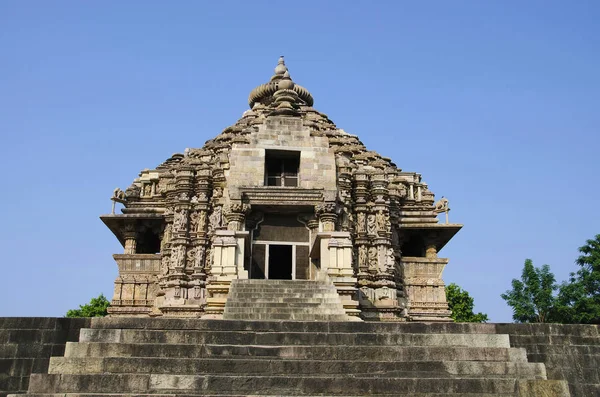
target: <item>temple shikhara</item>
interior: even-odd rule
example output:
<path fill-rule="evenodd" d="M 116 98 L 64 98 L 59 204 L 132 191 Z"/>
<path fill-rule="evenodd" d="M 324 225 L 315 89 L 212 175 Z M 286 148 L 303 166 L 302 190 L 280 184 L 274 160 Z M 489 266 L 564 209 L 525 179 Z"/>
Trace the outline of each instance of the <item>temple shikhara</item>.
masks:
<path fill-rule="evenodd" d="M 110 316 L 148 316 L 222 318 L 240 318 L 244 311 L 251 319 L 253 305 L 243 308 L 243 302 L 259 302 L 261 290 L 281 294 L 279 303 L 285 303 L 285 290 L 300 287 L 315 311 L 334 319 L 393 321 L 450 321 L 442 275 L 448 259 L 438 257 L 438 253 L 462 226 L 448 223 L 448 201 L 443 198 L 437 201 L 419 173 L 401 170 L 392 160 L 367 149 L 357 136 L 340 129 L 324 114 L 315 109 L 311 92 L 293 81 L 282 57 L 269 81 L 252 90 L 248 100 L 249 108 L 237 122 L 200 148 L 188 148 L 181 154 L 175 154 L 154 169 L 144 169 L 125 191 L 116 189 L 111 200 L 123 204 L 122 214 L 111 213 L 100 217 L 124 247 L 124 252 L 113 255 L 119 270 L 110 311 Z M 257 309 L 256 316 L 269 319 Z"/>

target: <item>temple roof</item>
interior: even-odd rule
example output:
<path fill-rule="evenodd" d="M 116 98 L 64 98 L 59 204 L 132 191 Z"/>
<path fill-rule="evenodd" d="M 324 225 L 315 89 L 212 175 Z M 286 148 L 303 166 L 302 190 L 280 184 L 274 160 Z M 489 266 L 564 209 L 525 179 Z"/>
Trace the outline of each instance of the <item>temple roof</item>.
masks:
<path fill-rule="evenodd" d="M 261 85 L 252 90 L 249 96 L 248 102 L 251 109 L 258 103 L 269 105 L 274 101 L 274 96 L 278 90 L 283 89 L 294 91 L 298 98 L 298 102 L 303 105 L 312 106 L 314 102 L 312 96 L 308 90 L 292 81 L 283 56 L 281 56 L 276 67 L 274 68 L 275 73 L 271 78 L 269 82 Z"/>

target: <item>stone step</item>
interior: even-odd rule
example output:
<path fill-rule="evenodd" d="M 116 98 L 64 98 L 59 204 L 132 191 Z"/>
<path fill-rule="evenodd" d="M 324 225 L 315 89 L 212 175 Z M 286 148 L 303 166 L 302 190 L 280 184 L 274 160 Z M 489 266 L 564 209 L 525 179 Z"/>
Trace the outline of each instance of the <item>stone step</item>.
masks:
<path fill-rule="evenodd" d="M 362 376 L 390 376 L 407 378 L 414 377 L 513 377 L 523 379 L 546 379 L 545 365 L 538 363 L 494 362 L 472 361 L 416 361 L 410 362 L 388 361 L 366 361 L 296 360 L 283 359 L 275 360 L 259 360 L 244 358 L 231 359 L 227 358 L 203 358 L 199 359 L 177 358 L 146 358 L 142 360 L 136 357 L 52 357 L 48 373 L 61 374 L 136 373 L 199 374 L 238 374 L 279 375 L 294 374 L 299 375 L 318 374 L 354 374 Z"/>
<path fill-rule="evenodd" d="M 228 297 L 229 298 L 243 300 L 257 298 L 265 299 L 276 298 L 311 298 L 309 299 L 324 298 L 339 298 L 338 294 L 333 292 L 323 292 L 301 291 L 278 292 L 252 291 L 230 291 Z"/>
<path fill-rule="evenodd" d="M 321 315 L 345 315 L 345 311 L 341 308 L 324 306 L 306 308 L 296 307 L 234 307 L 226 306 L 225 313 L 233 313 L 250 314 L 254 313 L 261 314 L 291 314 L 314 315 L 316 314 Z"/>
<path fill-rule="evenodd" d="M 266 394 L 262 393 L 258 394 L 220 394 L 204 393 L 200 394 L 178 393 L 173 393 L 169 394 L 159 393 L 146 394 L 142 393 L 28 393 L 26 394 L 8 394 L 8 397 L 209 397 L 213 396 L 226 397 L 245 397 L 252 396 L 259 397 L 282 396 L 279 394 Z M 368 395 L 378 395 L 390 397 L 445 397 L 449 395 L 457 397 L 515 397 L 514 393 L 507 394 L 489 393 L 399 393 L 371 394 Z M 332 395 L 318 394 L 319 397 L 333 397 Z M 295 393 L 294 395 L 286 395 L 286 397 L 301 397 Z M 343 397 L 348 395 L 344 394 L 340 394 L 335 397 Z M 0 396 L 3 396 L 1 390 Z"/>
<path fill-rule="evenodd" d="M 238 301 L 228 300 L 227 305 L 229 307 L 235 308 L 236 307 L 271 307 L 294 308 L 292 307 L 304 308 L 309 307 L 316 308 L 324 304 L 321 302 L 307 302 L 303 301 L 295 302 L 275 302 L 271 301 L 261 302 L 252 302 Z"/>
<path fill-rule="evenodd" d="M 201 375 L 133 374 L 60 375 L 54 374 L 44 375 L 34 374 L 30 378 L 29 392 L 37 393 L 84 392 L 99 393 L 109 389 L 130 392 L 176 392 L 197 391 L 228 394 L 233 393 L 280 393 L 284 395 L 295 394 L 305 395 L 318 393 L 360 395 L 375 393 L 387 393 L 391 391 L 403 393 L 418 391 L 422 393 L 432 392 L 441 393 L 466 392 L 499 393 L 507 394 L 516 392 L 518 382 L 514 379 L 440 378 L 410 378 L 327 376 L 285 376 Z"/>
<path fill-rule="evenodd" d="M 262 292 L 278 294 L 278 293 L 282 294 L 298 292 L 299 293 L 336 293 L 336 288 L 320 287 L 310 287 L 302 288 L 280 287 L 276 288 L 270 287 L 244 287 L 236 286 L 231 289 L 239 292 L 247 292 L 245 293 L 256 292 L 260 293 Z"/>
<path fill-rule="evenodd" d="M 510 347 L 508 335 L 464 334 L 421 334 L 399 333 L 380 333 L 376 334 L 366 333 L 337 333 L 315 332 L 310 333 L 296 332 L 266 332 L 174 330 L 167 332 L 160 330 L 111 329 L 87 329 L 83 328 L 80 335 L 80 342 L 145 343 L 191 344 L 195 345 L 204 344 L 271 345 L 333 345 L 356 346 L 455 346 L 478 347 Z"/>
<path fill-rule="evenodd" d="M 277 280 L 269 279 L 271 280 L 263 279 L 237 279 L 232 281 L 232 285 L 239 286 L 257 285 L 274 286 L 280 285 L 291 286 L 302 286 L 309 285 L 326 286 L 331 285 L 326 282 L 322 281 L 310 280 Z"/>
<path fill-rule="evenodd" d="M 213 357 L 228 357 L 235 358 L 240 357 L 262 359 L 284 358 L 289 359 L 320 360 L 402 361 L 490 361 L 513 362 L 527 362 L 525 349 L 515 348 L 446 346 L 419 346 L 415 347 L 397 346 L 357 346 L 339 345 L 335 346 L 303 345 L 284 346 L 232 345 L 206 344 L 202 345 L 174 344 L 110 343 L 67 342 L 64 357 L 166 357 L 192 358 Z"/>
<path fill-rule="evenodd" d="M 317 305 L 328 304 L 337 304 L 342 303 L 338 296 L 331 298 L 312 298 L 290 297 L 276 297 L 260 298 L 254 297 L 250 299 L 244 299 L 228 298 L 227 304 L 250 305 L 258 304 L 263 303 L 275 303 L 298 304 L 313 304 Z"/>
<path fill-rule="evenodd" d="M 295 321 L 293 320 L 302 321 L 338 321 L 343 322 L 348 320 L 346 315 L 325 314 L 316 314 L 274 313 L 224 313 L 224 318 L 234 320 L 278 320 Z"/>
<path fill-rule="evenodd" d="M 346 333 L 409 333 L 442 334 L 446 333 L 457 334 L 465 333 L 476 334 L 495 334 L 495 324 L 465 323 L 432 323 L 410 322 L 329 322 L 295 321 L 286 322 L 272 321 L 249 321 L 157 318 L 109 317 L 91 319 L 91 328 L 98 329 L 139 329 L 171 331 L 172 330 L 245 331 L 280 332 L 323 332 Z"/>

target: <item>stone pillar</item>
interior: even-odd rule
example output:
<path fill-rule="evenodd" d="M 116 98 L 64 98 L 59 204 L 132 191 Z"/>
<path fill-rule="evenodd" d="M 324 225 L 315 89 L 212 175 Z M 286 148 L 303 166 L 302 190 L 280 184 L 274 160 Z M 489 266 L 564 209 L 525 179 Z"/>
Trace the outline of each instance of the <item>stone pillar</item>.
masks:
<path fill-rule="evenodd" d="M 241 231 L 245 230 L 245 219 L 250 210 L 250 205 L 239 202 L 232 202 L 224 207 L 224 216 L 227 223 L 227 230 L 236 231 Z"/>
<path fill-rule="evenodd" d="M 137 233 L 135 221 L 129 221 L 124 225 L 123 233 L 125 241 L 124 246 L 124 254 L 136 254 L 136 247 L 137 243 L 136 236 Z"/>
<path fill-rule="evenodd" d="M 318 246 L 314 248 L 310 251 L 317 252 L 320 259 L 322 273 L 333 283 L 336 288 L 349 319 L 358 321 L 360 313 L 356 286 L 357 282 L 352 266 L 352 244 L 350 232 L 319 232 L 315 241 Z"/>
<path fill-rule="evenodd" d="M 244 231 L 219 230 L 215 232 L 212 245 L 212 264 L 210 281 L 207 286 L 207 304 L 205 310 L 206 313 L 205 318 L 222 318 L 223 313 L 230 287 L 231 281 L 235 279 L 248 279 L 248 274 L 244 267 L 244 250 L 246 241 L 249 237 L 249 233 Z"/>
<path fill-rule="evenodd" d="M 335 227 L 337 218 L 336 210 L 336 206 L 334 202 L 325 202 L 315 206 L 315 213 L 319 219 L 321 231 L 326 232 L 330 232 L 335 231 Z"/>
<path fill-rule="evenodd" d="M 164 294 L 160 308 L 161 312 L 166 316 L 184 316 L 188 317 L 199 316 L 202 306 L 192 297 L 189 301 L 190 296 L 189 291 L 195 287 L 191 281 L 190 274 L 192 273 L 193 261 L 196 252 L 190 238 L 190 228 L 193 205 L 191 201 L 194 188 L 194 169 L 190 166 L 181 166 L 175 177 L 175 184 L 168 197 L 173 209 L 172 237 L 170 243 L 169 271 L 162 278 L 162 287 Z"/>

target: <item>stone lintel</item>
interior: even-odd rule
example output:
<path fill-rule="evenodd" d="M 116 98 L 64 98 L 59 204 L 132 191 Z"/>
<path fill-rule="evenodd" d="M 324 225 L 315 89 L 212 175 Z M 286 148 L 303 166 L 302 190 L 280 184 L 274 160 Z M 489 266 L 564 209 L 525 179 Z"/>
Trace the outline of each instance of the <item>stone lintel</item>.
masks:
<path fill-rule="evenodd" d="M 324 193 L 324 189 L 307 189 L 295 187 L 261 186 L 257 187 L 240 187 L 239 190 L 243 200 L 248 202 L 252 205 L 288 205 L 292 204 L 297 205 L 316 205 L 323 202 Z"/>

